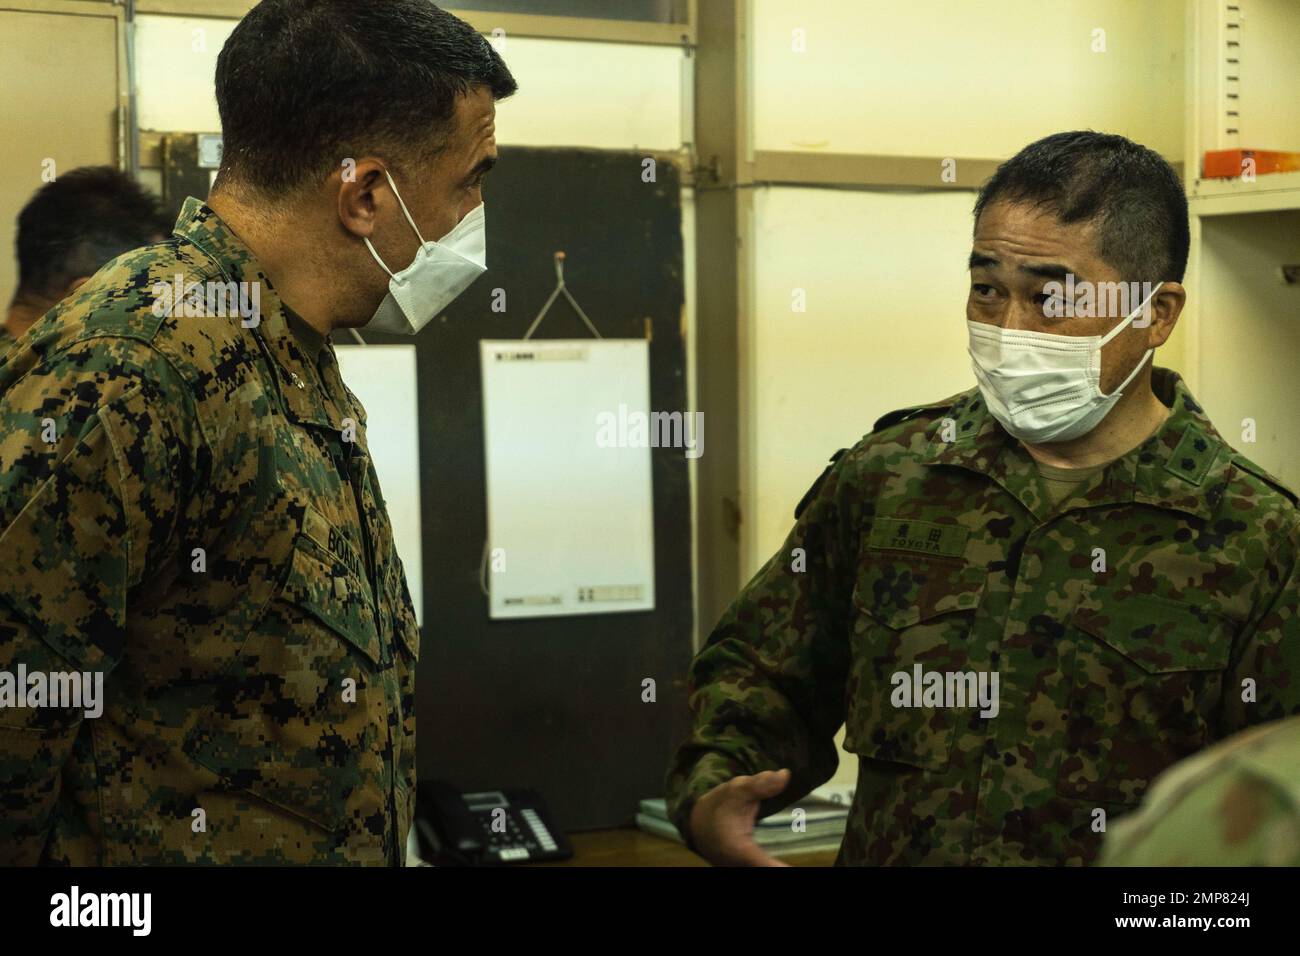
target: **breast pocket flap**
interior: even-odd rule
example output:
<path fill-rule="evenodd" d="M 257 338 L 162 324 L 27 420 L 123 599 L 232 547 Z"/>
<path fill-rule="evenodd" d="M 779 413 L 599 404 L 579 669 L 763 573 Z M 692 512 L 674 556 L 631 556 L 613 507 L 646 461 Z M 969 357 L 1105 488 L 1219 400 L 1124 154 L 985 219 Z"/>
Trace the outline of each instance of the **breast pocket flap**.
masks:
<path fill-rule="evenodd" d="M 869 552 L 858 571 L 852 597 L 855 609 L 895 630 L 900 630 L 946 614 L 973 611 L 979 605 L 986 580 L 983 570 L 969 566 L 960 559 L 942 558 L 923 558 L 887 552 Z"/>
<path fill-rule="evenodd" d="M 1073 615 L 1073 625 L 1118 653 L 1150 675 L 1198 671 L 1218 671 L 1228 667 L 1232 642 L 1229 622 L 1194 605 L 1146 595 L 1107 594 L 1096 589 L 1082 598 Z"/>
<path fill-rule="evenodd" d="M 283 592 L 283 600 L 307 613 L 349 643 L 375 665 L 381 661 L 381 650 L 368 588 L 346 565 L 319 551 L 307 538 L 300 538 L 296 545 Z"/>

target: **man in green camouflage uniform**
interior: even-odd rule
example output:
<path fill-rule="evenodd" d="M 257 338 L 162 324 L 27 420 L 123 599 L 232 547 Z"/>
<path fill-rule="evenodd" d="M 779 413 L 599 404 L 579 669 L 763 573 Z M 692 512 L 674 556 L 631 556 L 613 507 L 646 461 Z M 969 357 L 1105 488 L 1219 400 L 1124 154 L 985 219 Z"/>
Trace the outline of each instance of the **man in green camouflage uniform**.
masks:
<path fill-rule="evenodd" d="M 9 352 L 16 340 L 62 299 L 74 292 L 108 261 L 129 250 L 160 242 L 171 231 L 156 200 L 129 176 L 108 166 L 74 168 L 41 187 L 18 215 L 16 247 L 19 282 L 0 333 L 0 360 Z"/>
<path fill-rule="evenodd" d="M 0 704 L 0 864 L 403 863 L 415 792 L 415 674 L 420 634 L 367 443 L 365 411 L 343 382 L 328 334 L 335 327 L 365 325 L 387 302 L 388 279 L 361 238 L 399 268 L 419 247 L 391 184 L 400 180 L 411 216 L 431 235 L 442 235 L 482 201 L 478 182 L 495 155 L 493 99 L 514 91 L 513 79 L 487 42 L 464 23 L 421 0 L 359 6 L 346 0 L 265 0 L 237 26 L 219 60 L 217 85 L 228 149 L 209 205 L 189 198 L 169 241 L 122 256 L 32 328 L 0 370 L 0 672 L 105 674 L 103 710 Z M 419 64 L 407 70 L 389 49 L 398 35 Z M 408 149 L 402 135 L 439 142 Z M 267 184 L 305 170 L 280 191 Z M 337 130 L 338 122 L 382 124 Z M 352 140 L 376 152 L 346 150 Z"/>
<path fill-rule="evenodd" d="M 1177 764 L 1154 781 L 1139 810 L 1115 823 L 1105 839 L 1100 864 L 1117 866 L 1300 866 L 1300 718 L 1290 718 L 1245 731 Z"/>
<path fill-rule="evenodd" d="M 837 457 L 797 509 L 795 529 L 724 615 L 693 664 L 689 686 L 695 728 L 671 765 L 666 786 L 673 818 L 694 849 L 717 863 L 772 864 L 749 836 L 755 815 L 772 812 L 830 778 L 837 764 L 834 733 L 845 724 L 845 749 L 859 756 L 859 778 L 838 862 L 849 864 L 1086 864 L 1096 857 L 1108 822 L 1136 806 L 1152 778 L 1176 761 L 1250 724 L 1300 713 L 1300 525 L 1295 496 L 1227 444 L 1176 373 L 1142 364 L 1168 336 L 1181 308 L 1187 245 L 1186 203 L 1176 176 L 1158 156 L 1118 137 L 1062 133 L 1025 148 L 984 187 L 977 210 L 968 319 L 973 324 L 1098 337 L 1117 324 L 1114 316 L 1046 320 L 1042 280 L 1065 272 L 1102 279 L 1166 275 L 1153 294 L 1151 322 L 1126 328 L 1105 349 L 1097 393 L 1118 402 L 1092 430 L 1062 442 L 1018 440 L 993 414 L 983 388 L 884 416 L 858 445 Z M 993 708 L 962 697 L 911 693 L 937 673 L 945 688 L 975 690 L 964 678 L 998 680 Z M 1118 386 L 1140 369 L 1130 390 Z"/>

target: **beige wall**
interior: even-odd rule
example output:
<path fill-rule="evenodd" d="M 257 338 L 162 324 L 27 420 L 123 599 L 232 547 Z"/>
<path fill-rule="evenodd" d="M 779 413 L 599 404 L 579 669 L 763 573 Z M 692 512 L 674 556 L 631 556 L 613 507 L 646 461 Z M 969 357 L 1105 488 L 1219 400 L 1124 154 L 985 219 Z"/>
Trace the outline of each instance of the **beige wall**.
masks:
<path fill-rule="evenodd" d="M 19 211 L 45 182 L 49 169 L 55 176 L 82 165 L 117 164 L 118 74 L 117 20 L 112 16 L 74 16 L 0 10 L 0 168 L 6 172 L 0 180 L 0 309 L 7 309 L 17 285 L 14 243 L 15 225 Z"/>
<path fill-rule="evenodd" d="M 1206 218 L 1202 225 L 1202 264 L 1200 326 L 1200 380 L 1197 394 L 1228 443 L 1296 489 L 1300 489 L 1300 449 L 1295 412 L 1300 396 L 1300 285 L 1283 283 L 1279 267 L 1284 263 L 1300 263 L 1300 211 Z M 1254 422 L 1254 441 L 1242 425 L 1247 418 Z"/>
<path fill-rule="evenodd" d="M 497 134 L 501 145 L 557 145 L 615 149 L 675 150 L 682 145 L 682 109 L 683 51 L 674 47 L 508 37 L 495 43 L 521 86 L 519 93 L 498 105 Z M 198 132 L 218 131 L 220 126 L 213 88 L 216 59 L 236 21 L 147 15 L 137 18 L 139 113 L 141 129 Z"/>
<path fill-rule="evenodd" d="M 820 0 L 799 4 L 782 0 L 754 0 L 754 144 L 756 149 L 1003 158 L 1045 132 L 1088 126 L 1134 137 L 1174 160 L 1181 159 L 1183 144 L 1183 0 L 999 0 L 994 5 L 960 0 Z M 795 30 L 804 30 L 805 53 L 791 49 Z M 1105 52 L 1093 52 L 1094 30 L 1104 30 Z"/>

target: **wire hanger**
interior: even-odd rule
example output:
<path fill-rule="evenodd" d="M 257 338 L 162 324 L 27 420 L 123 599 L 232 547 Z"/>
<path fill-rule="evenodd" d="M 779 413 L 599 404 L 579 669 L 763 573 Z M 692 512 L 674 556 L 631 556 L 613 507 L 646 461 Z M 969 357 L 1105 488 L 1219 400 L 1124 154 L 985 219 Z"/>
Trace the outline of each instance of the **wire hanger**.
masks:
<path fill-rule="evenodd" d="M 603 338 L 576 300 L 567 289 L 564 274 L 564 264 L 567 255 L 563 250 L 554 252 L 554 261 L 557 280 L 557 285 L 548 298 L 524 336 L 524 340 L 530 339 L 532 335 L 546 315 L 549 309 L 559 295 L 563 293 L 584 323 L 597 339 Z"/>

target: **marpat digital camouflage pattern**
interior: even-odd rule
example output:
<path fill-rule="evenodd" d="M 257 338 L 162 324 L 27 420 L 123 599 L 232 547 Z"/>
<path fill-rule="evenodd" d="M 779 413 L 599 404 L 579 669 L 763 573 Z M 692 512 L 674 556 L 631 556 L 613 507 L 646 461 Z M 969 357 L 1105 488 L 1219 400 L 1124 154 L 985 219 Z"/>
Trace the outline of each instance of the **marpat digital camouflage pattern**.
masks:
<path fill-rule="evenodd" d="M 415 778 L 414 676 L 419 640 L 413 609 L 367 445 L 363 409 L 341 380 L 331 345 L 313 363 L 290 331 L 286 311 L 251 253 L 205 204 L 189 199 L 172 240 L 116 258 L 30 330 L 0 369 L 0 670 L 105 671 L 107 706 L 99 719 L 47 708 L 0 710 L 0 863 L 149 864 L 218 863 L 401 864 L 412 815 Z M 261 322 L 246 329 L 239 318 L 155 316 L 155 283 L 174 283 L 178 274 L 187 282 L 260 282 Z M 207 830 L 195 833 L 200 808 Z"/>
<path fill-rule="evenodd" d="M 1250 729 L 1183 761 L 1155 779 L 1140 809 L 1112 825 L 1103 846 L 1102 866 L 1300 866 L 1300 718 L 1293 718 Z"/>
<path fill-rule="evenodd" d="M 689 688 L 695 728 L 670 767 L 667 789 L 674 820 L 684 833 L 695 798 L 734 775 L 788 767 L 794 773 L 787 791 L 760 810 L 772 813 L 831 777 L 837 764 L 834 734 L 845 723 L 845 748 L 861 757 L 855 797 L 838 862 L 848 864 L 1086 864 L 1096 858 L 1104 835 L 1094 827 L 1103 810 L 1108 823 L 1136 806 L 1151 780 L 1166 767 L 1245 726 L 1300 713 L 1300 523 L 1294 494 L 1227 446 L 1174 372 L 1156 368 L 1152 387 L 1172 412 L 1151 438 L 1110 464 L 1047 514 L 1031 457 L 989 415 L 976 388 L 931 406 L 888 414 L 862 442 L 837 459 L 810 493 L 789 537 L 730 607 L 693 663 Z M 978 708 L 892 707 L 892 674 L 932 671 L 998 672 L 1001 710 L 986 720 Z M 1253 681 L 1255 702 L 1242 701 L 1246 679 Z M 797 548 L 806 556 L 806 570 L 796 572 Z"/>

